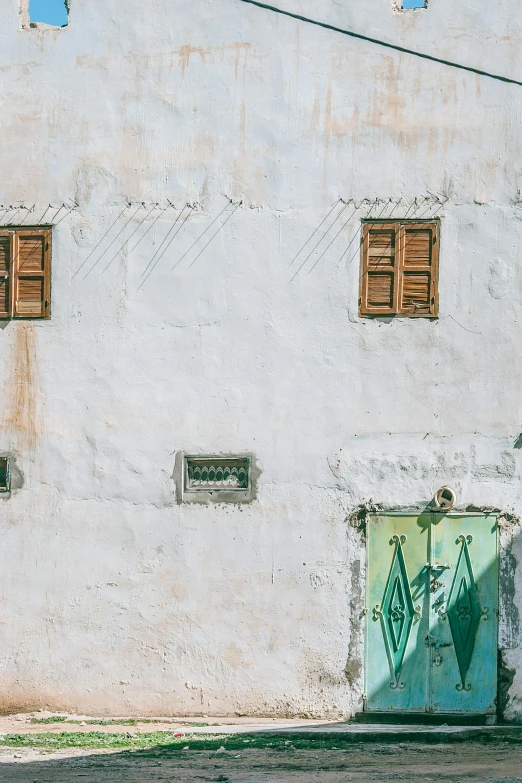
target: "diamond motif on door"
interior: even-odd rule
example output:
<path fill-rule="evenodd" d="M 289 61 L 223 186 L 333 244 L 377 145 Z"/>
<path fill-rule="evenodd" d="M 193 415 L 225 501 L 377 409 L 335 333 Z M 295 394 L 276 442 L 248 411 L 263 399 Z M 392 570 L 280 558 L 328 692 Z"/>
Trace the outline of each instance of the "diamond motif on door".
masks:
<path fill-rule="evenodd" d="M 405 613 L 404 609 L 405 603 L 403 593 L 399 576 L 396 576 L 392 592 L 392 596 L 388 606 L 387 613 L 388 628 L 393 647 L 394 654 L 400 649 L 400 645 L 405 623 Z"/>
<path fill-rule="evenodd" d="M 395 545 L 395 550 L 381 606 L 376 608 L 376 614 L 380 616 L 384 639 L 391 672 L 393 679 L 391 688 L 404 688 L 403 684 L 399 682 L 401 671 L 413 621 L 416 614 L 412 599 L 402 547 L 406 540 L 406 536 L 393 536 L 390 543 Z"/>
<path fill-rule="evenodd" d="M 465 681 L 471 661 L 481 617 L 486 614 L 486 610 L 482 611 L 480 605 L 469 550 L 469 545 L 472 541 L 472 536 L 459 536 L 456 543 L 462 545 L 448 601 L 448 607 L 446 612 L 449 622 L 457 661 L 462 682 L 456 686 L 458 690 L 471 690 L 471 685 Z"/>

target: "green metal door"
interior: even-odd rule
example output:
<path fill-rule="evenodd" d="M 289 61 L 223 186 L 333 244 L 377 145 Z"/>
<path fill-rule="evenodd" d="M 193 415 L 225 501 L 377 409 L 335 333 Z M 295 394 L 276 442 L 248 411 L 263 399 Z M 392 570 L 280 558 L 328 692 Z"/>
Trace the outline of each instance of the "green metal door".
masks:
<path fill-rule="evenodd" d="M 494 714 L 496 710 L 497 668 L 498 586 L 497 518 L 493 515 L 475 514 L 390 514 L 369 518 L 367 542 L 367 609 L 365 709 L 370 711 L 421 712 L 468 714 Z"/>

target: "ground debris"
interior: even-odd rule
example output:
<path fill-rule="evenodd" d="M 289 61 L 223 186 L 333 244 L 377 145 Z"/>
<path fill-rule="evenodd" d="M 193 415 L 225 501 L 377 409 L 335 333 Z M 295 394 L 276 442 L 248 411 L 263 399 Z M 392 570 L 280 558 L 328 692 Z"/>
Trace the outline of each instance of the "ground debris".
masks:
<path fill-rule="evenodd" d="M 504 742 L 494 741 L 483 743 L 477 741 L 425 745 L 417 742 L 396 744 L 346 743 L 335 733 L 330 739 L 292 739 L 289 746 L 287 736 L 269 738 L 260 732 L 245 746 L 243 734 L 208 740 L 215 746 L 202 752 L 202 739 L 187 739 L 169 746 L 125 750 L 76 747 L 59 747 L 51 757 L 41 758 L 40 748 L 25 746 L 17 749 L 15 761 L 12 748 L 0 747 L 0 779 L 14 783 L 32 783 L 36 780 L 57 783 L 75 783 L 80 777 L 86 783 L 172 783 L 177 780 L 187 783 L 318 783 L 375 783 L 390 780 L 403 780 L 412 783 L 435 780 L 440 783 L 522 783 L 522 742 L 509 742 L 509 753 Z M 182 753 L 186 746 L 199 748 L 197 752 Z M 281 753 L 291 747 L 292 753 Z"/>

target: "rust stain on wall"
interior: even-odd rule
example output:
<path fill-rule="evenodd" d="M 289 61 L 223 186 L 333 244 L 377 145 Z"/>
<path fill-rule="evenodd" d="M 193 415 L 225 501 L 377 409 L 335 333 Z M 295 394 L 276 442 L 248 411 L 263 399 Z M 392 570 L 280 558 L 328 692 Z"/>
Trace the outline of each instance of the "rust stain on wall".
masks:
<path fill-rule="evenodd" d="M 313 105 L 311 119 L 311 130 L 314 130 L 318 128 L 320 121 L 321 99 L 321 83 L 319 78 L 317 78 L 316 81 L 314 102 Z"/>
<path fill-rule="evenodd" d="M 231 51 L 235 53 L 235 78 L 237 82 L 240 60 L 242 56 L 245 61 L 244 66 L 246 70 L 247 65 L 246 61 L 251 45 L 247 42 L 235 42 L 228 44 L 224 44 L 217 47 L 209 47 L 205 48 L 201 46 L 186 44 L 181 46 L 177 51 L 171 54 L 178 54 L 181 74 L 183 76 L 193 54 L 198 54 L 203 65 L 207 62 L 207 57 L 212 57 L 216 54 L 220 53 L 223 61 L 226 52 Z"/>
<path fill-rule="evenodd" d="M 34 325 L 26 323 L 19 323 L 15 325 L 15 338 L 11 354 L 11 364 L 10 375 L 7 385 L 7 400 L 5 422 L 7 428 L 17 435 L 19 445 L 34 450 L 37 439 L 37 389 L 38 379 L 37 356 L 37 338 Z"/>
<path fill-rule="evenodd" d="M 214 46 L 204 46 L 193 44 L 183 44 L 179 48 L 142 54 L 134 52 L 123 56 L 124 61 L 131 64 L 141 73 L 146 72 L 153 64 L 163 62 L 170 63 L 170 68 L 177 64 L 183 77 L 193 54 L 197 54 L 202 64 L 213 63 L 217 57 L 223 62 L 228 52 L 234 53 L 234 65 L 236 81 L 238 77 L 241 58 L 244 58 L 244 67 L 247 67 L 247 57 L 256 57 L 259 61 L 263 56 L 253 54 L 251 43 L 242 41 L 225 43 Z M 77 66 L 84 69 L 99 67 L 107 69 L 111 60 L 106 56 L 79 55 L 75 58 Z M 10 66 L 0 67 L 0 72 L 7 70 Z M 29 65 L 37 65 L 36 62 Z"/>
<path fill-rule="evenodd" d="M 184 74 L 187 66 L 188 66 L 191 55 L 195 53 L 198 53 L 203 63 L 205 62 L 205 55 L 206 53 L 203 47 L 193 46 L 188 44 L 180 47 L 178 54 L 179 54 L 179 61 L 181 73 L 182 77 Z"/>

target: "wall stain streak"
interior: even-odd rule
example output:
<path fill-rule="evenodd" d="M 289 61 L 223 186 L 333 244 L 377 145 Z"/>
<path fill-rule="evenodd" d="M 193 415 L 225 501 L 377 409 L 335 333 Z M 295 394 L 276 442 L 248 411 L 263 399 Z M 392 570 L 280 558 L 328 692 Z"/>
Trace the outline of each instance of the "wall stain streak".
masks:
<path fill-rule="evenodd" d="M 198 54 L 203 65 L 207 62 L 207 57 L 212 57 L 217 54 L 221 53 L 221 62 L 225 57 L 225 53 L 229 51 L 235 52 L 235 78 L 237 82 L 239 67 L 241 57 L 245 58 L 245 68 L 247 58 L 251 44 L 247 42 L 233 42 L 235 43 L 226 44 L 216 47 L 208 47 L 206 48 L 189 44 L 183 45 L 177 50 L 171 53 L 179 56 L 179 65 L 182 78 L 193 54 Z"/>
<path fill-rule="evenodd" d="M 33 324 L 19 323 L 14 325 L 16 329 L 11 361 L 10 376 L 7 386 L 7 399 L 5 425 L 17 437 L 19 449 L 28 448 L 34 453 L 37 440 L 37 387 L 38 379 L 37 356 L 37 336 Z"/>

